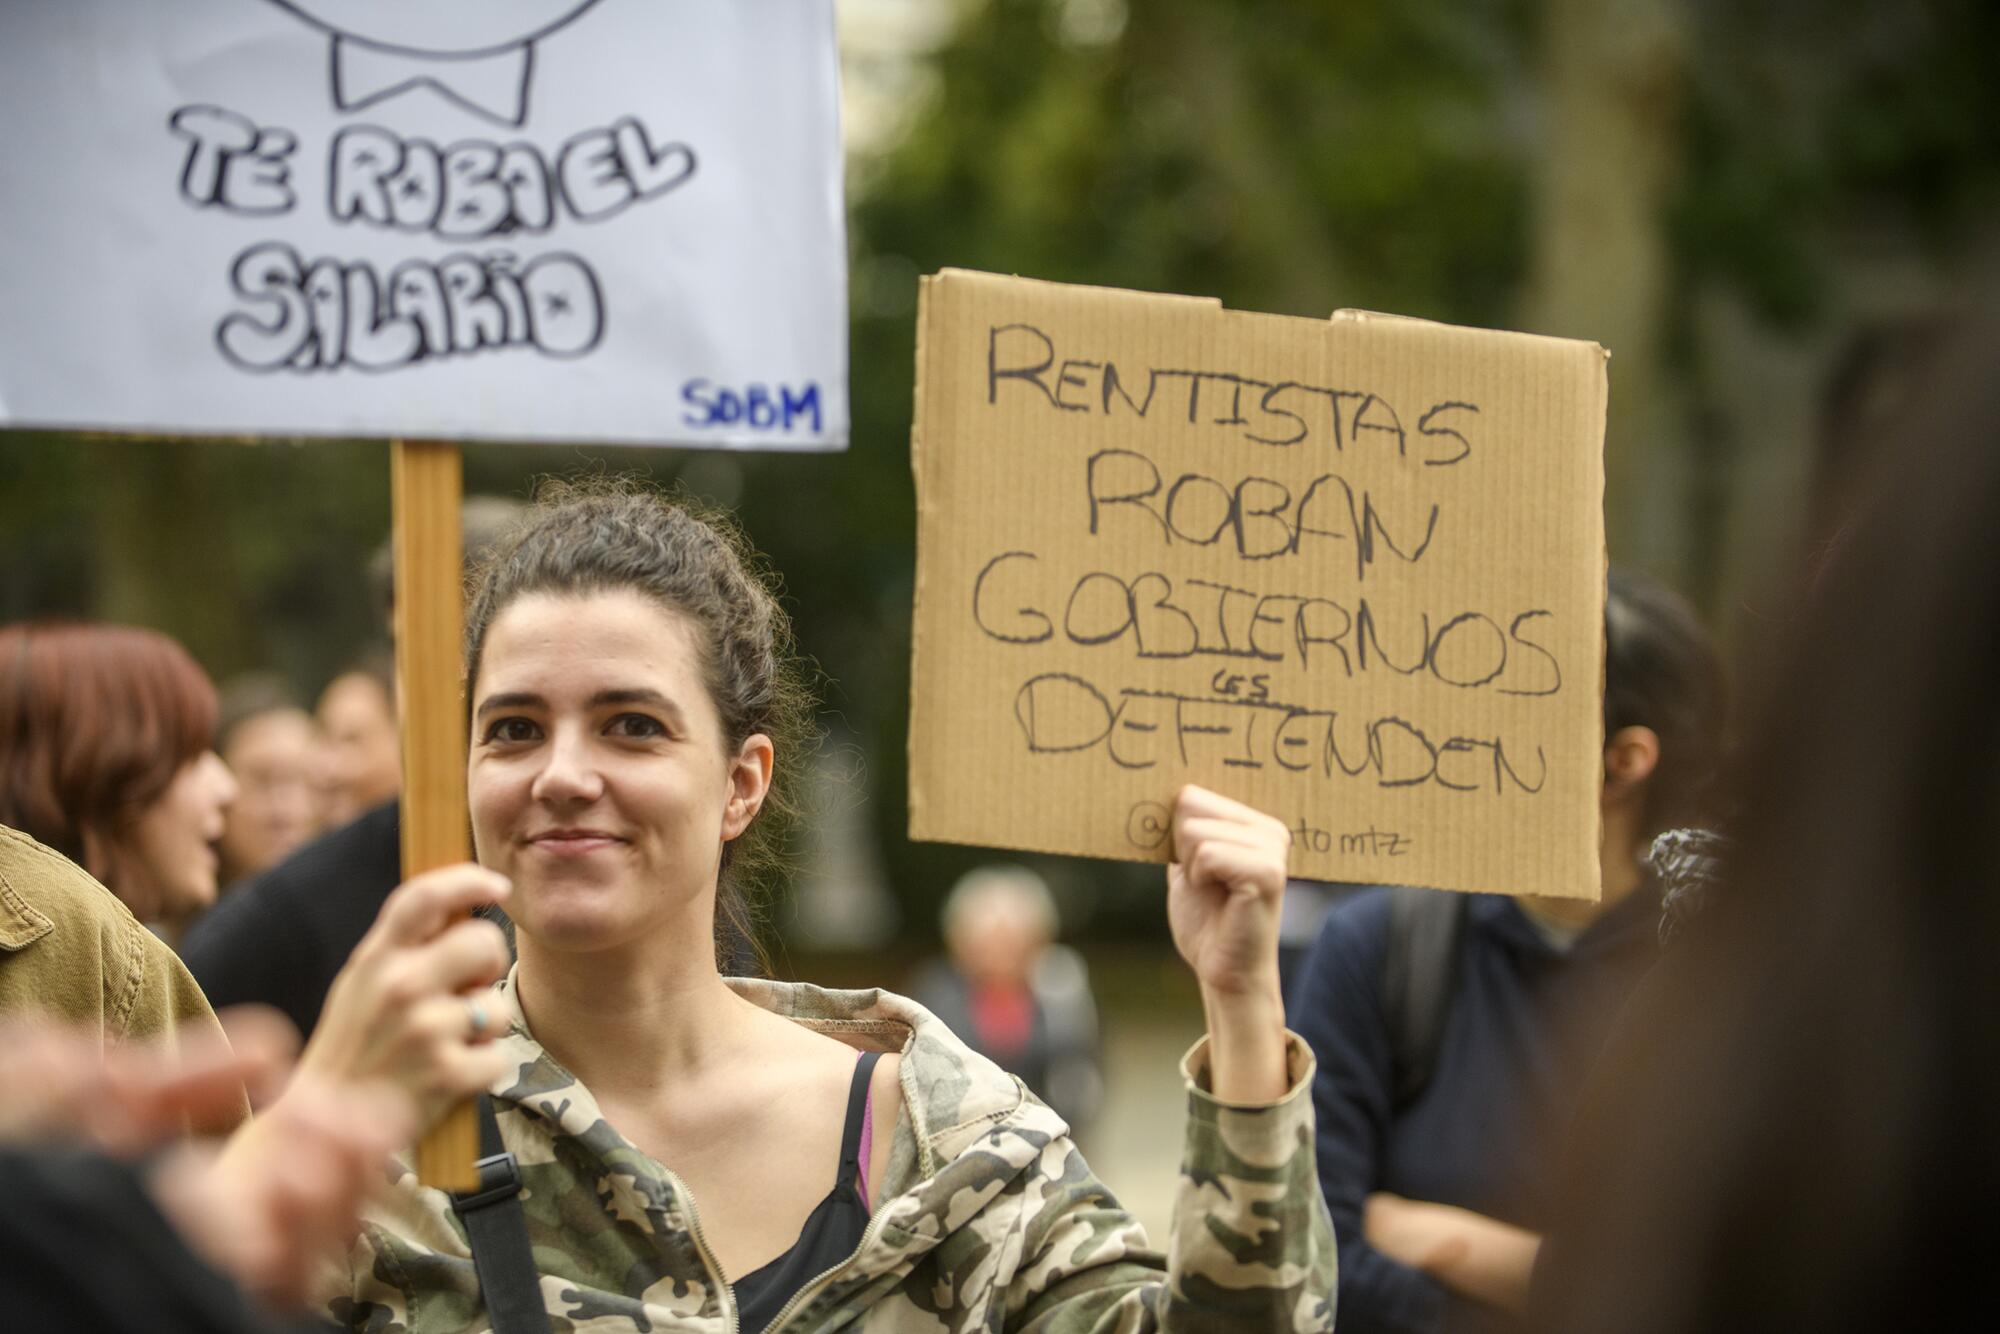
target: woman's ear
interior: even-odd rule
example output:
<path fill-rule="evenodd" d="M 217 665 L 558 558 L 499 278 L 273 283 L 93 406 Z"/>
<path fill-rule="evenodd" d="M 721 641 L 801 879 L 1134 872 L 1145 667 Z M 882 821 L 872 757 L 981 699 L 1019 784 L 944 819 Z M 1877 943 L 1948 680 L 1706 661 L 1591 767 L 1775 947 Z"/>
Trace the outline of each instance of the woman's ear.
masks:
<path fill-rule="evenodd" d="M 1608 737 L 1604 752 L 1604 799 L 1608 803 L 1622 799 L 1636 792 L 1656 770 L 1660 759 L 1660 741 L 1656 732 L 1646 726 L 1626 726 Z"/>
<path fill-rule="evenodd" d="M 774 745 L 767 735 L 759 733 L 747 737 L 730 761 L 729 779 L 731 790 L 724 812 L 722 830 L 723 842 L 733 841 L 747 829 L 759 811 L 770 787 L 774 762 Z"/>

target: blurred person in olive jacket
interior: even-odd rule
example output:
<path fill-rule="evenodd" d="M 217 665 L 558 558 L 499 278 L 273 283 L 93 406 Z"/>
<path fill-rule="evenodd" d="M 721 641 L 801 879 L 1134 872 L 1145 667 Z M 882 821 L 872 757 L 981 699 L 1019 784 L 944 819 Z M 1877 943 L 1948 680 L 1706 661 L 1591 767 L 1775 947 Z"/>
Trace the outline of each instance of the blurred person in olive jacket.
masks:
<path fill-rule="evenodd" d="M 123 903 L 67 859 L 16 830 L 0 827 L 0 1016 L 36 1011 L 94 1032 L 107 1050 L 129 1039 L 157 1039 L 174 1046 L 190 1035 L 220 1037 L 220 1028 L 200 988 L 172 950 L 139 922 Z"/>
<path fill-rule="evenodd" d="M 217 717 L 216 691 L 204 672 L 180 644 L 153 629 L 105 623 L 38 621 L 0 626 L 0 824 L 19 830 L 76 862 L 125 903 L 135 916 L 170 938 L 216 897 L 220 859 L 216 848 L 237 784 L 213 748 Z"/>

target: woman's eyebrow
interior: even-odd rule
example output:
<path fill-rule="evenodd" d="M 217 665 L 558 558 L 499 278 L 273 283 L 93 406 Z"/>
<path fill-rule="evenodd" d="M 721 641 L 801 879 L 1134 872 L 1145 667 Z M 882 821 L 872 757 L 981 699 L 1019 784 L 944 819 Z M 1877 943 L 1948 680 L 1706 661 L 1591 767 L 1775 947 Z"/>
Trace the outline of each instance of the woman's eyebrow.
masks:
<path fill-rule="evenodd" d="M 623 705 L 644 705 L 670 715 L 677 721 L 683 716 L 680 706 L 667 696 L 654 689 L 642 687 L 602 689 L 588 698 L 587 706 L 593 709 Z M 547 709 L 547 700 L 534 692 L 507 692 L 490 696 L 478 705 L 475 716 L 482 717 L 494 711 L 517 708 Z"/>
<path fill-rule="evenodd" d="M 673 700 L 656 690 L 648 688 L 619 688 L 599 691 L 591 696 L 588 704 L 593 708 L 632 704 L 645 705 L 672 716 L 676 721 L 681 718 L 681 709 Z"/>
<path fill-rule="evenodd" d="M 479 704 L 476 710 L 476 716 L 482 717 L 496 710 L 516 708 L 545 708 L 546 702 L 542 696 L 528 692 L 513 692 L 490 696 Z"/>

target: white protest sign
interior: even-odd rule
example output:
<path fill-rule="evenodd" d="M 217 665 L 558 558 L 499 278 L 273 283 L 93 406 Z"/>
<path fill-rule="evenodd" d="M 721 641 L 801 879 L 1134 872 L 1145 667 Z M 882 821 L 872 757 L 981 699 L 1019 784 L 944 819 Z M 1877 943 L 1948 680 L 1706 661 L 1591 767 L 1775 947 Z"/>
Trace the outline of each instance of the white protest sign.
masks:
<path fill-rule="evenodd" d="M 54 0 L 0 5 L 0 293 L 0 425 L 215 434 L 350 435 L 827 449 L 845 446 L 848 428 L 843 197 L 832 4 L 791 0 Z"/>

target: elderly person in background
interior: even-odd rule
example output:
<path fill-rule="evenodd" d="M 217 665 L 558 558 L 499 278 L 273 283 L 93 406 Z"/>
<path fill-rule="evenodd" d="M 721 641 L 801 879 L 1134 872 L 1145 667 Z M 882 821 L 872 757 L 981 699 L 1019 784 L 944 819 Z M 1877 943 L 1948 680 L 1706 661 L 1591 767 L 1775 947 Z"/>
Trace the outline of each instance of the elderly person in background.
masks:
<path fill-rule="evenodd" d="M 238 796 L 227 815 L 220 847 L 223 861 L 222 885 L 229 886 L 266 868 L 317 835 L 322 823 L 323 799 L 319 784 L 320 738 L 315 719 L 300 706 L 276 674 L 262 673 L 237 678 L 222 688 L 218 751 L 238 782 Z"/>
<path fill-rule="evenodd" d="M 940 918 L 948 957 L 929 964 L 913 985 L 913 996 L 979 1052 L 1017 1076 L 1078 1131 L 1087 1126 L 1102 1096 L 1096 1009 L 1085 964 L 1077 951 L 1054 942 L 1060 924 L 1055 901 L 1042 878 L 1026 866 L 994 863 L 962 875 L 947 897 Z"/>
<path fill-rule="evenodd" d="M 397 797 L 401 786 L 401 757 L 393 662 L 386 653 L 371 654 L 334 678 L 321 693 L 316 712 L 324 740 L 323 775 L 326 823 L 338 828 Z"/>

